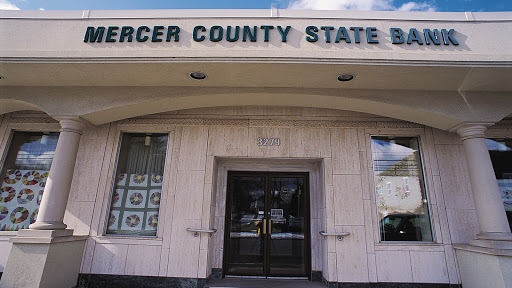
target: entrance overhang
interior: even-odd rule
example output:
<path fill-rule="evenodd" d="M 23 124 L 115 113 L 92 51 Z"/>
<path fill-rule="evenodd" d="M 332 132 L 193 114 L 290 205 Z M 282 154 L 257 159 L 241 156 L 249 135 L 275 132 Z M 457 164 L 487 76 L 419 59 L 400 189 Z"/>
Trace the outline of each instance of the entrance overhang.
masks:
<path fill-rule="evenodd" d="M 139 11 L 119 11 L 114 15 L 100 11 L 31 11 L 0 11 L 0 24 L 12 28 L 1 32 L 0 65 L 0 99 L 14 99 L 34 105 L 52 116 L 66 115 L 79 116 L 96 125 L 142 115 L 190 108 L 251 105 L 266 106 L 293 106 L 327 108 L 357 111 L 409 121 L 446 130 L 465 122 L 494 123 L 509 115 L 512 110 L 512 57 L 508 49 L 511 40 L 505 37 L 498 41 L 492 31 L 507 31 L 512 15 L 508 13 L 477 13 L 469 17 L 463 13 L 380 13 L 346 11 L 326 12 L 281 11 L 271 10 L 214 11 Z M 88 27 L 116 27 L 122 23 L 128 27 L 159 27 L 165 23 L 181 27 L 180 41 L 112 42 L 106 38 L 100 42 L 83 41 Z M 307 38 L 307 27 L 321 27 L 326 25 L 372 27 L 378 31 L 378 43 L 366 41 L 327 41 L 324 31 L 318 31 L 319 41 L 313 42 Z M 397 26 L 404 31 L 430 29 L 452 29 L 459 44 L 395 43 L 388 33 Z M 225 39 L 217 41 L 197 41 L 193 34 L 199 24 L 207 28 L 234 26 L 258 27 L 259 40 L 230 42 Z M 286 42 L 275 28 L 269 41 L 263 39 L 262 24 L 290 26 Z M 196 80 L 188 77 L 194 70 L 208 74 L 205 80 Z M 337 76 L 346 73 L 355 74 L 353 81 L 339 82 Z M 51 37 L 45 37 L 40 27 L 53 32 Z M 28 109 L 25 104 L 14 109 Z"/>

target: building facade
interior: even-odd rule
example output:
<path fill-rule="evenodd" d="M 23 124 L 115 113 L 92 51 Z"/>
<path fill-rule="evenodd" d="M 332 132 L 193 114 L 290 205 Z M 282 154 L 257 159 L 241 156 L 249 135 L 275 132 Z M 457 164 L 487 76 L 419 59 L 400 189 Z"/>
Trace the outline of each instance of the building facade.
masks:
<path fill-rule="evenodd" d="M 0 287 L 120 287 L 125 282 L 145 287 L 203 287 L 208 280 L 234 276 L 291 277 L 323 282 L 334 287 L 511 287 L 512 239 L 509 222 L 512 205 L 510 157 L 512 132 L 512 39 L 506 37 L 512 30 L 512 13 L 409 13 L 395 12 L 302 11 L 270 10 L 54 11 L 0 11 L 0 48 L 0 140 L 2 192 L 0 200 Z"/>

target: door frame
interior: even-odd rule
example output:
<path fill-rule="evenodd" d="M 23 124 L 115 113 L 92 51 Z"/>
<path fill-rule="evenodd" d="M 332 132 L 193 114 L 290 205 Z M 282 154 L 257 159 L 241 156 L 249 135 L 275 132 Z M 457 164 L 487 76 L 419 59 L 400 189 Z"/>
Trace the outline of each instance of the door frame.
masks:
<path fill-rule="evenodd" d="M 304 193 L 306 202 L 304 206 L 304 215 L 306 215 L 304 223 L 304 257 L 305 273 L 308 280 L 311 280 L 311 273 L 312 269 L 311 260 L 311 255 L 312 251 L 311 246 L 311 218 L 310 177 L 310 173 L 307 171 L 300 171 L 296 172 L 292 171 L 249 171 L 227 170 L 227 177 L 225 211 L 224 236 L 223 245 L 224 243 L 222 266 L 222 277 L 225 277 L 228 265 L 228 261 L 230 250 L 231 213 L 232 205 L 232 194 L 230 177 L 235 176 L 265 176 L 265 207 L 268 207 L 270 201 L 270 197 L 267 198 L 271 186 L 270 179 L 273 177 L 303 177 L 304 181 Z M 255 275 L 255 277 L 273 278 L 280 277 L 291 277 L 286 275 L 278 276 L 269 276 L 270 262 L 270 239 L 267 238 L 264 250 L 263 276 Z"/>

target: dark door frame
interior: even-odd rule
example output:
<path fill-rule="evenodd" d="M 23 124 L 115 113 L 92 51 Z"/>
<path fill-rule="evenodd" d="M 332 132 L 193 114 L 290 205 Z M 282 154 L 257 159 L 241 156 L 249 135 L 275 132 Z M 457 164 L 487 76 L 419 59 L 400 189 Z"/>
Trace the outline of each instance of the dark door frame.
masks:
<path fill-rule="evenodd" d="M 304 181 L 304 192 L 307 205 L 304 205 L 304 213 L 305 217 L 304 226 L 304 261 L 306 276 L 310 281 L 312 268 L 311 259 L 311 219 L 310 208 L 311 204 L 310 197 L 310 172 L 300 172 L 246 171 L 228 171 L 227 176 L 227 182 L 225 210 L 224 243 L 223 263 L 222 276 L 225 277 L 228 265 L 229 265 L 230 241 L 231 224 L 232 194 L 232 184 L 230 180 L 232 176 L 256 176 L 265 177 L 265 207 L 270 207 L 270 197 L 268 197 L 271 187 L 270 179 L 273 177 L 303 177 Z M 264 251 L 264 278 L 268 277 L 270 266 L 270 249 L 269 245 L 266 245 Z M 287 277 L 286 275 L 282 275 L 282 277 Z"/>

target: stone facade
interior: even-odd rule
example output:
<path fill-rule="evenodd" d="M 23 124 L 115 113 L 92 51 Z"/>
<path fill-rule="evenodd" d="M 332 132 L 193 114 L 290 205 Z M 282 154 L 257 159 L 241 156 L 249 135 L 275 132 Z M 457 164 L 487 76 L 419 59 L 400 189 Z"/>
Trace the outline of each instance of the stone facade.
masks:
<path fill-rule="evenodd" d="M 455 134 L 419 125 L 373 115 L 337 110 L 305 108 L 239 107 L 216 108 L 187 110 L 145 116 L 93 127 L 87 127 L 82 136 L 64 221 L 78 235 L 88 236 L 80 270 L 81 274 L 105 274 L 135 276 L 152 276 L 203 279 L 210 277 L 213 269 L 222 269 L 225 212 L 226 174 L 227 170 L 260 171 L 306 171 L 310 173 L 311 189 L 311 221 L 312 271 L 320 271 L 327 282 L 392 282 L 460 284 L 453 244 L 466 243 L 478 233 L 478 225 L 460 138 Z M 370 148 L 370 135 L 419 136 L 434 236 L 434 243 L 380 243 Z M 157 238 L 116 237 L 104 235 L 121 132 L 169 132 L 170 138 L 167 155 Z M 30 126 L 30 130 L 54 130 L 56 125 L 39 113 L 20 112 L 5 115 L 2 124 L 2 147 L 6 147 L 11 130 Z M 256 139 L 261 136 L 280 138 L 282 143 L 279 147 L 257 147 Z M 341 242 L 332 237 L 324 238 L 317 233 L 321 230 L 352 233 Z M 186 228 L 214 228 L 218 230 L 211 238 L 206 234 L 196 238 Z M 9 247 L 6 235 L 2 235 L 2 267 L 6 263 Z M 492 134 L 509 133 L 510 129 L 490 130 Z"/>

